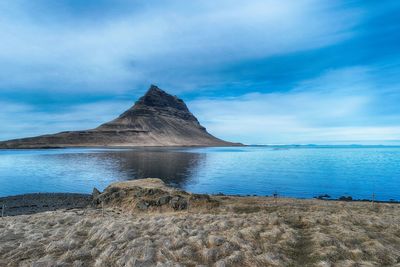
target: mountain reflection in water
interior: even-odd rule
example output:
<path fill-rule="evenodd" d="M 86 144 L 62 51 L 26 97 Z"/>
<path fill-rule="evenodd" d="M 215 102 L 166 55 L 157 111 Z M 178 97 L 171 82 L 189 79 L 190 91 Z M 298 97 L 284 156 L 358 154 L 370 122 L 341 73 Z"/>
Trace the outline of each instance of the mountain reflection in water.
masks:
<path fill-rule="evenodd" d="M 189 153 L 177 151 L 153 150 L 147 150 L 145 151 L 123 151 L 106 154 L 102 153 L 97 156 L 101 157 L 105 157 L 109 159 L 113 159 L 121 172 L 125 173 L 124 179 L 158 178 L 171 185 L 179 187 L 183 187 L 188 183 L 191 176 L 197 169 L 200 164 L 205 160 L 206 154 Z"/>
<path fill-rule="evenodd" d="M 176 149 L 132 149 L 128 150 L 78 149 L 58 149 L 56 150 L 4 150 L 0 151 L 0 196 L 37 192 L 74 192 L 89 193 L 94 186 L 102 190 L 112 182 L 144 178 L 161 178 L 164 182 L 177 187 L 185 187 L 194 173 L 206 158 L 206 153 L 191 153 L 180 151 Z"/>

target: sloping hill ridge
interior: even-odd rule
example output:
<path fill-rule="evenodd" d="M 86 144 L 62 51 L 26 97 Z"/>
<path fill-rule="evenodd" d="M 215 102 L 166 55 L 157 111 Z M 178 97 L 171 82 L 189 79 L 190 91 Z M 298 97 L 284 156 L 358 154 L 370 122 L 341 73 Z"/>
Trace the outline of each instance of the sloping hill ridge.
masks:
<path fill-rule="evenodd" d="M 117 118 L 94 129 L 79 131 L 71 131 L 54 134 L 28 138 L 18 139 L 0 142 L 0 148 L 46 148 L 69 147 L 122 147 L 145 146 L 240 146 L 240 143 L 233 143 L 221 140 L 209 134 L 203 126 L 201 126 L 197 119 L 189 110 L 184 102 L 180 99 L 167 93 L 156 86 L 152 85 L 144 96 L 137 101 L 134 106 L 126 111 Z"/>

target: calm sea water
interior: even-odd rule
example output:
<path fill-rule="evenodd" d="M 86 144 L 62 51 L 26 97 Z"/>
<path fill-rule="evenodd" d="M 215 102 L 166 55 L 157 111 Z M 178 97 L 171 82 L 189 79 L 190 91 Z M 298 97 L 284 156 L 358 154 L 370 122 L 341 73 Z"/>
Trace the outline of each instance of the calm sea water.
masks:
<path fill-rule="evenodd" d="M 110 182 L 149 177 L 159 177 L 169 184 L 192 192 L 210 193 L 271 195 L 275 192 L 283 196 L 303 198 L 311 198 L 318 195 L 327 194 L 334 198 L 347 195 L 360 199 L 371 198 L 374 193 L 379 200 L 400 200 L 400 147 L 241 147 L 237 148 L 127 149 L 110 150 L 104 149 L 66 149 L 44 150 L 0 150 L 0 196 L 4 196 L 35 192 L 73 192 L 90 193 L 95 186 L 102 191 Z"/>

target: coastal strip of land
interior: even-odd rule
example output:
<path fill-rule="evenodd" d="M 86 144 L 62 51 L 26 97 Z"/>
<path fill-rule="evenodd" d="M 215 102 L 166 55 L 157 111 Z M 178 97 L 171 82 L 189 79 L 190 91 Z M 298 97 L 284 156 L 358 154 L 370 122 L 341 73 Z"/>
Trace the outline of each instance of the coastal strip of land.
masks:
<path fill-rule="evenodd" d="M 37 194 L 11 197 L 0 199 L 0 206 L 5 205 L 5 214 L 0 220 L 0 266 L 400 266 L 400 205 L 388 203 L 329 201 L 315 199 L 303 200 L 285 198 L 216 196 L 193 194 L 166 186 L 160 179 L 145 179 L 112 184 L 102 192 L 94 191 L 92 195 L 68 194 Z"/>
<path fill-rule="evenodd" d="M 69 209 L 84 208 L 89 207 L 92 203 L 92 195 L 88 194 L 66 193 L 35 193 L 33 194 L 27 194 L 14 196 L 4 197 L 0 197 L 0 208 L 2 216 L 11 216 L 27 214 L 32 214 L 40 212 L 51 211 L 62 209 L 68 210 Z"/>

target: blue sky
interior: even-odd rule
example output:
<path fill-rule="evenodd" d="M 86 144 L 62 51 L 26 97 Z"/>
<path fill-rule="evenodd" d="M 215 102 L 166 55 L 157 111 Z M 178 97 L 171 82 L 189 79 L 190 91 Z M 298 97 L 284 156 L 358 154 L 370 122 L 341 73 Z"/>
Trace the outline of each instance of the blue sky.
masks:
<path fill-rule="evenodd" d="M 0 140 L 62 131 L 92 128 L 120 114 L 145 92 L 152 83 L 184 99 L 192 111 L 212 134 L 225 139 L 252 144 L 313 143 L 325 144 L 342 143 L 383 144 L 400 144 L 400 1 L 338 1 L 303 0 L 195 1 L 61 0 L 15 0 L 0 2 L 0 124 Z"/>

